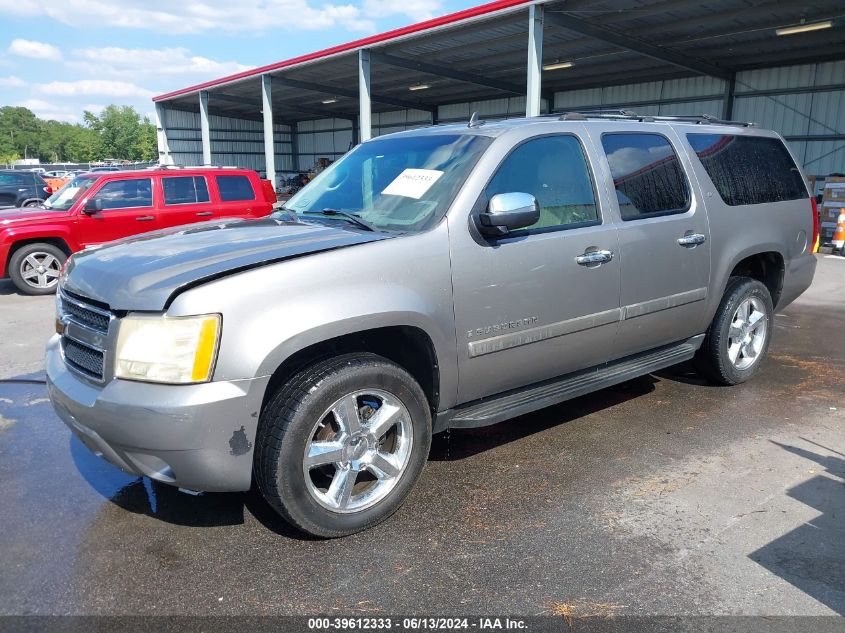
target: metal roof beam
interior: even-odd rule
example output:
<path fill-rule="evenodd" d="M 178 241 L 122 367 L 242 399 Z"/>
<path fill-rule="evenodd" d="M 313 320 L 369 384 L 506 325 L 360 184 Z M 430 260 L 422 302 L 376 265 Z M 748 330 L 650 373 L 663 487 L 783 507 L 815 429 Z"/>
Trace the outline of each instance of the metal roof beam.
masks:
<path fill-rule="evenodd" d="M 371 51 L 371 60 L 375 62 L 424 73 L 482 86 L 517 95 L 524 95 L 524 88 L 520 86 L 506 82 L 502 82 L 472 73 L 454 70 L 450 68 Z"/>
<path fill-rule="evenodd" d="M 331 95 L 342 96 L 358 100 L 358 91 L 341 88 L 337 88 L 317 83 L 293 79 L 285 77 L 279 77 L 273 76 L 272 81 L 278 85 Z M 415 109 L 430 112 L 434 111 L 434 106 L 428 105 L 413 101 L 373 94 L 370 99 L 375 102 L 402 108 Z"/>
<path fill-rule="evenodd" d="M 632 38 L 616 31 L 612 31 L 567 14 L 547 11 L 545 16 L 546 22 L 586 36 L 630 50 L 650 58 L 660 61 L 701 74 L 726 79 L 730 78 L 731 73 L 723 68 L 669 49 L 653 45 L 642 40 Z"/>
<path fill-rule="evenodd" d="M 289 106 L 284 103 L 278 103 L 276 109 L 288 112 L 293 111 L 328 118 L 333 118 L 348 119 L 356 114 L 307 107 L 298 104 Z M 208 94 L 210 99 L 237 104 L 254 108 L 257 113 L 263 108 L 260 100 L 254 100 L 217 92 L 209 92 Z M 237 113 L 228 113 L 229 117 Z"/>

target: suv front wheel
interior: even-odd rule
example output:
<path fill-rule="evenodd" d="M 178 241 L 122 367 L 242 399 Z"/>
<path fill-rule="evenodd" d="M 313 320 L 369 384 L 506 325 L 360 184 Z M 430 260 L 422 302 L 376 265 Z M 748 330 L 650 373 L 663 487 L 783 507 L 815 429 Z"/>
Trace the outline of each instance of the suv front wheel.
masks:
<path fill-rule="evenodd" d="M 402 367 L 375 354 L 361 353 L 345 355 L 317 363 L 301 371 L 277 391 L 263 411 L 256 440 L 255 477 L 259 488 L 268 503 L 297 528 L 312 535 L 328 538 L 344 536 L 366 529 L 386 519 L 397 510 L 413 486 L 425 465 L 431 442 L 431 417 L 428 402 L 420 386 Z"/>
<path fill-rule="evenodd" d="M 773 306 L 771 296 L 766 286 L 759 281 L 745 277 L 732 277 L 728 283 L 719 308 L 696 357 L 696 365 L 700 372 L 714 382 L 725 385 L 734 385 L 747 381 L 757 372 L 768 349 L 773 323 Z"/>
<path fill-rule="evenodd" d="M 14 284 L 22 293 L 30 295 L 41 295 L 53 293 L 58 283 L 62 268 L 67 256 L 62 250 L 52 244 L 44 243 L 33 243 L 24 245 L 15 250 L 9 261 L 8 274 Z"/>

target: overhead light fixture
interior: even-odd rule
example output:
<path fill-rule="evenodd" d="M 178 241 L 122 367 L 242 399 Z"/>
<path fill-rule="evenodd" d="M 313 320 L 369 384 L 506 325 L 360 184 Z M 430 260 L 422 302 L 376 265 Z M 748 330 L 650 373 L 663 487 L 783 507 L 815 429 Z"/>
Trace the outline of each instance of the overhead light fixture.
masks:
<path fill-rule="evenodd" d="M 825 21 L 815 22 L 780 28 L 776 29 L 776 33 L 778 36 L 782 36 L 827 29 L 833 27 L 833 23 L 830 19 Z"/>
<path fill-rule="evenodd" d="M 321 101 L 322 104 L 332 104 L 337 102 L 339 100 L 335 98 L 329 98 L 331 99 L 326 99 Z"/>
<path fill-rule="evenodd" d="M 573 67 L 573 62 L 569 61 L 559 62 L 561 61 L 557 61 L 550 64 L 543 65 L 542 69 L 545 71 L 549 71 L 563 69 L 567 69 Z"/>
<path fill-rule="evenodd" d="M 424 84 L 418 84 L 416 85 L 410 86 L 408 89 L 411 91 L 416 91 L 428 89 L 430 88 L 430 85 Z"/>

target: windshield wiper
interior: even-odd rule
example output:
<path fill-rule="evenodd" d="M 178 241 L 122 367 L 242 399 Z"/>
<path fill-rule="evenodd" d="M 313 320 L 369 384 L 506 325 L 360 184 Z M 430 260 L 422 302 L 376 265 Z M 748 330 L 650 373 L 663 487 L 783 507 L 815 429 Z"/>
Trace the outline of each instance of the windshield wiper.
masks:
<path fill-rule="evenodd" d="M 368 231 L 377 231 L 374 227 L 353 213 L 326 208 L 320 211 L 308 211 L 304 213 L 317 214 L 328 216 L 334 216 L 341 217 L 358 226 Z"/>

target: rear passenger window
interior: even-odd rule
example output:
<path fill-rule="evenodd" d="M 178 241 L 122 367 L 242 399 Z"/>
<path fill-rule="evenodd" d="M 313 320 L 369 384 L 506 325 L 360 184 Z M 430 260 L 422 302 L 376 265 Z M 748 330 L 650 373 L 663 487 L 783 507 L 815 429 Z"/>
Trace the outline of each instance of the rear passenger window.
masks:
<path fill-rule="evenodd" d="M 607 133 L 602 136 L 602 144 L 608 159 L 619 205 L 622 219 L 633 220 L 651 216 L 685 212 L 689 206 L 690 198 L 687 180 L 678 157 L 668 139 L 662 135 L 649 133 Z"/>
<path fill-rule="evenodd" d="M 222 201 L 232 201 L 255 200 L 255 195 L 248 177 L 241 175 L 231 175 L 229 176 L 217 176 L 217 183 Z"/>
<path fill-rule="evenodd" d="M 488 201 L 495 194 L 518 192 L 531 194 L 536 198 L 540 209 L 540 220 L 526 230 L 512 231 L 511 235 L 519 235 L 531 230 L 560 228 L 599 223 L 599 218 L 592 182 L 582 147 L 578 139 L 570 135 L 533 138 L 516 148 L 505 158 L 485 190 Z"/>
<path fill-rule="evenodd" d="M 165 205 L 173 205 L 209 202 L 209 196 L 205 178 L 200 176 L 182 176 L 178 177 L 166 177 L 162 179 Z"/>
<path fill-rule="evenodd" d="M 808 192 L 798 169 L 782 142 L 775 138 L 729 135 L 690 133 L 687 138 L 724 202 L 731 206 L 769 203 L 808 198 Z"/>

